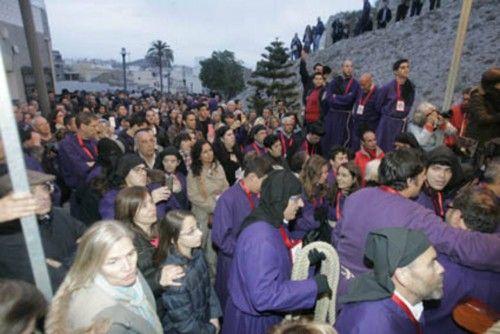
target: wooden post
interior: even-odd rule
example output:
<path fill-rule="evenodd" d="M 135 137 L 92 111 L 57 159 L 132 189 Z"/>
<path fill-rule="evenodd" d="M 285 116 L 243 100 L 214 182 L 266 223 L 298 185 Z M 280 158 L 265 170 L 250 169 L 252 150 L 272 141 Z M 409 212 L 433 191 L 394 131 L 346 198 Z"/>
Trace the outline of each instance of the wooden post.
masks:
<path fill-rule="evenodd" d="M 466 33 L 473 0 L 463 0 L 460 18 L 457 30 L 457 34 L 455 42 L 454 51 L 450 67 L 447 84 L 442 110 L 446 110 L 450 109 L 451 104 L 454 92 L 456 81 L 458 74 L 460 66 L 460 62 Z"/>
<path fill-rule="evenodd" d="M 23 25 L 27 43 L 32 67 L 38 96 L 38 102 L 43 116 L 47 118 L 50 113 L 50 105 L 43 67 L 34 24 L 31 5 L 31 0 L 19 0 L 19 4 L 23 21 Z M 52 58 L 52 55 L 48 56 Z"/>
<path fill-rule="evenodd" d="M 25 164 L 12 104 L 9 91 L 3 57 L 0 51 L 0 109 L 1 113 L 0 134 L 3 140 L 9 173 L 13 188 L 13 192 L 29 192 L 30 189 L 26 173 Z M 52 297 L 52 290 L 47 268 L 36 217 L 34 215 L 21 219 L 21 223 L 24 237 L 36 285 L 44 295 L 49 302 Z M 10 256 L 7 254 L 2 254 L 2 256 Z"/>

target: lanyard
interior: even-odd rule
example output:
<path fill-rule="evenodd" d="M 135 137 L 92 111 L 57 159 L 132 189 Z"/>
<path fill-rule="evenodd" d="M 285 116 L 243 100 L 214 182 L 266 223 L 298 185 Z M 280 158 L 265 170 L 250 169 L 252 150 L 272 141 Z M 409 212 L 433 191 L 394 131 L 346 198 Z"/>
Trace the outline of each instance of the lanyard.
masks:
<path fill-rule="evenodd" d="M 341 200 L 342 193 L 343 192 L 339 191 L 336 196 L 336 217 L 337 221 L 339 221 L 341 217 L 340 198 Z"/>
<path fill-rule="evenodd" d="M 365 106 L 367 102 L 371 96 L 375 89 L 375 85 L 365 97 L 364 100 L 361 96 L 361 100 L 359 104 L 360 105 Z"/>
<path fill-rule="evenodd" d="M 343 95 L 347 95 L 349 92 L 353 82 L 353 78 L 351 78 L 348 83 L 345 90 Z"/>
<path fill-rule="evenodd" d="M 245 193 L 247 197 L 247 199 L 252 210 L 255 208 L 255 204 L 251 193 L 244 180 L 241 180 L 240 183 L 241 188 L 242 188 Z"/>
<path fill-rule="evenodd" d="M 442 218 L 444 218 L 444 210 L 443 205 L 442 194 L 439 190 L 433 200 L 434 207 L 436 214 Z"/>
<path fill-rule="evenodd" d="M 397 88 L 396 86 L 397 90 L 397 100 L 400 101 L 401 99 L 401 93 L 400 89 L 401 90 L 399 82 L 396 79 Z"/>
<path fill-rule="evenodd" d="M 309 154 L 307 155 L 312 155 L 316 154 L 316 146 L 310 145 L 306 138 L 306 140 L 304 142 L 304 150 Z"/>
<path fill-rule="evenodd" d="M 399 195 L 401 194 L 396 190 L 390 187 L 386 186 L 380 186 L 379 189 L 385 192 Z"/>
<path fill-rule="evenodd" d="M 77 133 L 76 138 L 79 145 L 87 156 L 93 161 L 95 158 L 91 151 L 88 148 L 83 142 L 83 139 Z M 95 145 L 92 145 L 93 150 L 97 153 L 97 149 Z"/>
<path fill-rule="evenodd" d="M 285 156 L 286 156 L 287 150 L 289 146 L 290 148 L 293 144 L 293 138 L 291 137 L 289 141 L 289 145 L 287 145 L 287 141 L 285 137 L 281 132 L 280 134 L 280 139 L 282 146 L 282 155 Z"/>
<path fill-rule="evenodd" d="M 303 241 L 299 239 L 296 240 L 292 239 L 291 238 L 290 240 L 287 234 L 283 225 L 281 225 L 279 229 L 280 233 L 280 234 L 285 245 L 289 252 L 291 259 L 293 259 L 292 253 L 291 249 Z"/>
<path fill-rule="evenodd" d="M 422 334 L 422 330 L 419 322 L 417 321 L 412 313 L 406 304 L 395 294 L 393 294 L 391 298 L 394 303 L 399 306 L 400 309 L 407 315 L 409 319 L 415 327 L 416 329 L 416 333 L 418 334 Z"/>
<path fill-rule="evenodd" d="M 263 148 L 264 152 L 261 152 L 261 148 L 260 148 L 254 143 L 252 143 L 252 146 L 257 153 L 260 154 L 265 153 L 265 148 L 264 150 Z"/>
<path fill-rule="evenodd" d="M 313 202 L 312 203 L 314 208 L 317 208 L 322 206 L 324 202 L 324 197 L 322 196 L 320 196 L 319 199 L 314 198 Z"/>

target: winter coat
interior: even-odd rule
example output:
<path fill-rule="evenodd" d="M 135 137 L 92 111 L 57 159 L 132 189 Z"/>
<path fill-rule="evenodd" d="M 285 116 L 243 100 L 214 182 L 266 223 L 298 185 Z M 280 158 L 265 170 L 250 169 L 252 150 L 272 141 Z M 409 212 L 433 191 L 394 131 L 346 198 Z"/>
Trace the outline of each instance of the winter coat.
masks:
<path fill-rule="evenodd" d="M 187 258 L 178 253 L 176 249 L 172 247 L 170 253 L 165 261 L 164 265 L 179 265 L 183 267 L 185 271 L 185 276 L 180 280 L 181 286 L 172 286 L 167 288 L 162 295 L 162 300 L 165 310 L 165 314 L 162 320 L 165 333 L 173 334 L 182 333 L 202 334 L 215 333 L 215 327 L 209 323 L 210 319 L 218 318 L 222 316 L 222 311 L 214 289 L 210 284 L 208 266 L 201 249 L 194 249 L 192 255 L 192 259 Z"/>

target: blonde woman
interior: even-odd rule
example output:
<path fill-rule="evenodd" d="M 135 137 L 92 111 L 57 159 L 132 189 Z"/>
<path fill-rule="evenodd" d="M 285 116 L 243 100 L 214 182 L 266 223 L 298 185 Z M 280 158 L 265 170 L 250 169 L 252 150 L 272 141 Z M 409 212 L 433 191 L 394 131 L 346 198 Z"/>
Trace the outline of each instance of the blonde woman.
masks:
<path fill-rule="evenodd" d="M 79 245 L 75 261 L 54 298 L 46 322 L 46 334 L 59 333 L 162 333 L 161 324 L 156 314 L 156 307 L 154 298 L 151 290 L 137 268 L 137 253 L 133 243 L 134 234 L 121 223 L 114 221 L 103 221 L 95 224 L 84 234 Z"/>

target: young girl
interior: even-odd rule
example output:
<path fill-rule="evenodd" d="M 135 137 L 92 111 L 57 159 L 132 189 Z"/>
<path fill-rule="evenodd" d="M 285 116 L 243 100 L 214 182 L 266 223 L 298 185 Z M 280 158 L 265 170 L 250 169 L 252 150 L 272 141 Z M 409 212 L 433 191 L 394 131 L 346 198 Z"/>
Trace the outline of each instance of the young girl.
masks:
<path fill-rule="evenodd" d="M 187 195 L 187 191 L 186 176 L 178 170 L 182 160 L 182 158 L 177 148 L 173 146 L 167 147 L 156 157 L 155 168 L 164 172 L 164 176 L 168 187 L 172 186 L 171 192 L 172 191 L 179 204 L 181 209 L 189 209 L 190 207 L 189 201 Z"/>
<path fill-rule="evenodd" d="M 162 220 L 159 228 L 160 244 L 155 255 L 155 260 L 158 264 L 171 265 L 178 265 L 183 267 L 186 275 L 179 281 L 180 286 L 167 288 L 163 293 L 162 300 L 166 312 L 162 320 L 164 333 L 215 333 L 219 331 L 220 327 L 218 319 L 222 314 L 219 302 L 214 290 L 210 283 L 208 268 L 203 252 L 200 248 L 202 241 L 202 232 L 198 227 L 195 218 L 190 212 L 181 210 L 172 210 Z"/>

